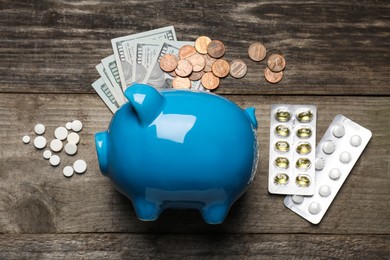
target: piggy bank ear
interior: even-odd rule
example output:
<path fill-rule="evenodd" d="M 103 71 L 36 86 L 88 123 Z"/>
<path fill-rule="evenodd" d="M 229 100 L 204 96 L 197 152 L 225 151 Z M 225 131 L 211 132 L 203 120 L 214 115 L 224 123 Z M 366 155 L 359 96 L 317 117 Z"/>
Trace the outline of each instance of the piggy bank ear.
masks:
<path fill-rule="evenodd" d="M 162 110 L 165 100 L 164 96 L 157 90 L 153 87 L 143 84 L 134 84 L 125 90 L 125 95 L 133 107 L 142 126 L 146 126 L 153 122 L 155 118 L 159 115 Z"/>

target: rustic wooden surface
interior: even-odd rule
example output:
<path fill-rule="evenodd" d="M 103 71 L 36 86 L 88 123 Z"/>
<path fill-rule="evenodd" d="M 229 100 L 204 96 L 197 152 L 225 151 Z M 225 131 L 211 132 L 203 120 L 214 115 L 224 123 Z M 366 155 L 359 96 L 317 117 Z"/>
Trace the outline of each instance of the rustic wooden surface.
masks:
<path fill-rule="evenodd" d="M 0 259 L 75 258 L 97 259 L 150 258 L 333 258 L 388 259 L 390 252 L 390 44 L 390 5 L 388 1 L 339 1 L 333 4 L 326 1 L 190 1 L 0 1 L 0 176 Z M 224 95 L 243 107 L 254 106 L 259 123 L 258 137 L 260 141 L 260 166 L 251 189 L 234 205 L 225 223 L 215 226 L 205 225 L 197 211 L 167 210 L 156 222 L 141 222 L 136 218 L 131 203 L 114 189 L 111 182 L 99 173 L 92 134 L 107 128 L 111 114 L 89 85 L 99 76 L 93 67 L 103 58 L 112 53 L 109 39 L 173 24 L 179 40 L 194 40 L 199 34 L 222 40 L 228 48 L 227 59 L 242 58 L 247 62 L 249 71 L 244 79 L 225 78 L 216 93 Z M 312 225 L 283 206 L 283 196 L 270 195 L 267 191 L 269 124 L 270 105 L 276 103 L 310 103 L 318 106 L 317 142 L 336 114 L 343 114 L 371 130 L 373 137 L 320 225 Z M 86 173 L 67 179 L 62 176 L 62 167 L 53 168 L 31 144 L 25 146 L 20 140 L 25 133 L 33 136 L 33 125 L 42 121 L 47 127 L 46 137 L 51 139 L 54 128 L 76 118 L 82 120 L 85 126 L 77 158 L 85 158 L 89 167 Z M 256 63 L 249 60 L 246 53 L 249 44 L 255 41 L 263 41 L 270 53 L 283 53 L 288 63 L 283 81 L 276 85 L 267 84 L 261 75 L 265 62 Z M 71 163 L 75 159 L 62 153 L 62 166 Z"/>

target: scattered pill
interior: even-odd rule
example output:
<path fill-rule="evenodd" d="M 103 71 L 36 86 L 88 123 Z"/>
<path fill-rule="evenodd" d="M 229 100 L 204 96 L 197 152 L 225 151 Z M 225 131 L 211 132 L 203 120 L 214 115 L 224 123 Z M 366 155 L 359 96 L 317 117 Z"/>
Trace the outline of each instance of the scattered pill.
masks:
<path fill-rule="evenodd" d="M 302 204 L 304 200 L 304 196 L 298 195 L 293 195 L 292 197 L 292 201 L 296 204 Z"/>
<path fill-rule="evenodd" d="M 70 177 L 74 174 L 74 170 L 72 166 L 65 166 L 63 170 L 63 173 L 65 177 Z"/>
<path fill-rule="evenodd" d="M 50 157 L 49 162 L 52 166 L 58 166 L 60 163 L 60 157 L 58 155 L 54 155 Z"/>
<path fill-rule="evenodd" d="M 78 144 L 80 140 L 80 136 L 76 133 L 72 132 L 73 133 L 69 133 L 69 135 L 67 137 L 67 141 L 70 143 Z"/>
<path fill-rule="evenodd" d="M 348 163 L 350 162 L 352 158 L 351 159 L 351 154 L 349 152 L 345 151 L 346 152 L 342 152 L 339 157 L 339 160 L 343 163 Z"/>
<path fill-rule="evenodd" d="M 327 141 L 323 143 L 322 148 L 323 152 L 327 154 L 332 154 L 335 150 L 335 146 L 333 142 L 331 141 Z"/>
<path fill-rule="evenodd" d="M 45 131 L 45 126 L 42 124 L 37 124 L 36 126 L 35 124 L 34 130 L 37 135 L 42 135 Z"/>
<path fill-rule="evenodd" d="M 70 142 L 66 144 L 64 148 L 65 152 L 69 155 L 73 155 L 76 154 L 76 153 L 78 149 L 76 144 Z"/>
<path fill-rule="evenodd" d="M 50 159 L 51 155 L 52 157 L 52 152 L 49 150 L 45 150 L 43 153 L 43 157 L 46 159 Z"/>
<path fill-rule="evenodd" d="M 85 172 L 87 168 L 87 165 L 85 161 L 83 160 L 76 160 L 73 165 L 73 168 L 75 172 L 81 174 Z"/>
<path fill-rule="evenodd" d="M 317 158 L 315 162 L 315 169 L 319 171 L 323 169 L 325 166 L 325 161 L 321 158 Z"/>
<path fill-rule="evenodd" d="M 41 136 L 37 136 L 34 140 L 34 146 L 38 149 L 44 149 L 42 148 L 46 147 L 47 142 L 45 137 Z"/>
<path fill-rule="evenodd" d="M 319 189 L 319 193 L 321 197 L 328 197 L 330 195 L 331 191 L 329 186 L 327 185 L 322 185 Z"/>
<path fill-rule="evenodd" d="M 339 178 L 341 175 L 341 173 L 339 169 L 335 168 L 331 169 L 329 173 L 329 177 L 333 180 L 335 180 L 339 179 Z"/>
<path fill-rule="evenodd" d="M 321 209 L 320 205 L 316 202 L 313 202 L 309 204 L 309 208 L 308 209 L 310 213 L 314 215 L 318 214 L 321 210 Z"/>
<path fill-rule="evenodd" d="M 63 144 L 61 140 L 57 139 L 53 139 L 50 143 L 50 147 L 52 151 L 57 152 L 61 151 L 63 147 Z"/>
<path fill-rule="evenodd" d="M 82 122 L 78 120 L 74 120 L 72 123 L 72 127 L 71 127 L 73 131 L 78 132 L 82 130 L 83 126 Z"/>
<path fill-rule="evenodd" d="M 71 122 L 67 122 L 65 126 L 65 127 L 67 130 L 71 130 L 72 128 L 72 123 Z"/>
<path fill-rule="evenodd" d="M 251 44 L 248 49 L 248 54 L 250 58 L 254 61 L 260 61 L 264 59 L 266 55 L 266 49 L 263 44 L 259 43 L 260 42 L 256 42 L 252 44 Z"/>
<path fill-rule="evenodd" d="M 350 144 L 355 147 L 356 147 L 360 146 L 362 142 L 362 138 L 360 136 L 356 135 L 355 135 L 353 136 L 352 136 L 350 140 Z"/>
<path fill-rule="evenodd" d="M 65 140 L 67 138 L 68 134 L 68 130 L 64 127 L 59 127 L 55 129 L 54 135 L 57 139 L 61 140 Z"/>
<path fill-rule="evenodd" d="M 24 135 L 22 139 L 23 143 L 28 144 L 30 142 L 31 138 L 29 136 L 25 135 L 25 137 Z"/>
<path fill-rule="evenodd" d="M 335 137 L 340 138 L 344 136 L 345 134 L 345 129 L 344 127 L 340 125 L 336 125 L 333 129 L 332 132 Z"/>

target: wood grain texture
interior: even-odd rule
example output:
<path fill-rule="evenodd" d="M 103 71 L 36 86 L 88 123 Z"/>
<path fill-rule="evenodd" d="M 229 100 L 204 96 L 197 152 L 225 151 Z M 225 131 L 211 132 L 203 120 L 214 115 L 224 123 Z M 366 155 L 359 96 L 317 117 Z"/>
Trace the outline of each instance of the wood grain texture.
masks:
<path fill-rule="evenodd" d="M 308 235 L 273 235 L 269 234 L 257 235 L 172 235 L 150 234 L 146 235 L 136 234 L 86 234 L 36 235 L 27 234 L 23 235 L 0 235 L 0 258 L 5 259 L 125 259 L 212 259 L 291 259 L 299 258 L 314 259 L 334 259 L 347 258 L 370 259 L 386 259 L 390 253 L 390 236 L 386 235 L 375 236 L 363 235 L 345 235 L 341 236 L 325 235 L 312 236 Z"/>
<path fill-rule="evenodd" d="M 232 208 L 225 223 L 215 226 L 206 225 L 197 211 L 190 211 L 169 210 L 163 213 L 160 219 L 154 222 L 141 222 L 136 218 L 130 201 L 116 191 L 108 179 L 100 174 L 95 153 L 93 134 L 106 128 L 112 115 L 96 95 L 58 94 L 0 94 L 0 119 L 3 123 L 0 127 L 0 180 L 0 233 L 71 233 L 82 232 L 179 233 L 249 233 L 298 234 L 302 233 L 321 234 L 390 234 L 390 209 L 390 177 L 390 121 L 385 119 L 390 116 L 390 97 L 311 97 L 289 96 L 229 96 L 242 107 L 254 106 L 259 123 L 258 137 L 260 141 L 260 164 L 252 187 Z M 270 195 L 267 191 L 268 164 L 269 120 L 271 103 L 301 103 L 305 100 L 318 106 L 317 135 L 319 140 L 336 114 L 343 114 L 373 131 L 373 137 L 320 225 L 312 225 L 283 206 L 284 196 Z M 62 150 L 60 154 L 62 161 L 59 167 L 53 168 L 42 156 L 42 151 L 37 151 L 32 144 L 24 145 L 21 140 L 23 135 L 28 134 L 34 138 L 33 127 L 39 121 L 47 126 L 46 137 L 51 140 L 55 128 L 77 118 L 85 122 L 78 153 L 75 157 L 67 156 Z M 88 171 L 83 175 L 76 175 L 69 179 L 62 176 L 62 168 L 77 159 L 85 159 L 88 163 Z"/>
<path fill-rule="evenodd" d="M 390 9 L 388 1 L 338 1 L 337 3 L 325 1 L 234 1 L 126 1 L 68 1 L 50 0 L 28 1 L 12 1 L 0 0 L 0 11 L 0 92 L 93 93 L 90 84 L 99 76 L 94 67 L 103 58 L 112 53 L 109 39 L 169 25 L 175 26 L 179 40 L 194 40 L 200 35 L 207 35 L 214 39 L 221 39 L 227 47 L 226 59 L 241 58 L 248 64 L 248 73 L 245 78 L 238 80 L 230 78 L 223 79 L 221 87 L 215 92 L 222 94 L 279 94 L 354 95 L 390 95 L 389 36 L 389 15 Z M 249 60 L 247 50 L 249 44 L 256 41 L 264 42 L 269 54 L 281 53 L 285 56 L 287 63 L 284 79 L 279 84 L 273 85 L 265 82 L 263 75 L 265 62 L 256 63 Z"/>

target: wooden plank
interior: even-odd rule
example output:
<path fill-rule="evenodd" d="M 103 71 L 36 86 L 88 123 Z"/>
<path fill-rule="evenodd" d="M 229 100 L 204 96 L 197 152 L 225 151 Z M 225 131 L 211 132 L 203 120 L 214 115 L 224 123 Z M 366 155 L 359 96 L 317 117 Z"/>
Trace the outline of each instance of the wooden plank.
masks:
<path fill-rule="evenodd" d="M 9 1 L 1 0 L 0 5 L 0 60 L 0 92 L 92 93 L 91 83 L 99 77 L 94 67 L 103 58 L 112 53 L 109 39 L 168 25 L 175 25 L 179 40 L 194 40 L 200 35 L 208 35 L 212 38 L 224 41 L 227 47 L 226 59 L 241 58 L 248 64 L 249 71 L 246 77 L 240 80 L 229 78 L 224 79 L 221 86 L 216 92 L 222 94 L 265 94 L 368 95 L 390 95 L 390 68 L 388 60 L 389 44 L 389 20 L 388 15 L 390 7 L 387 1 L 368 2 L 364 1 L 341 1 L 329 3 L 321 1 L 302 2 L 298 1 L 222 1 L 193 2 L 181 1 L 115 1 L 115 4 L 109 1 L 56 1 L 52 0 L 40 1 Z M 266 62 L 257 63 L 250 61 L 247 56 L 247 48 L 253 41 L 262 41 L 271 53 L 282 53 L 288 62 L 283 81 L 275 85 L 266 83 L 262 75 Z"/>
<path fill-rule="evenodd" d="M 144 223 L 136 219 L 131 203 L 114 189 L 109 180 L 100 174 L 98 167 L 93 140 L 94 133 L 105 129 L 108 125 L 111 115 L 97 95 L 57 94 L 0 94 L 0 180 L 0 233 L 66 233 L 77 232 L 198 233 L 220 232 L 225 233 L 268 233 L 389 234 L 390 168 L 390 101 L 389 97 L 331 97 L 285 96 L 229 96 L 242 107 L 254 106 L 259 123 L 258 137 L 260 141 L 260 164 L 252 187 L 232 208 L 225 223 L 221 225 L 211 226 L 204 224 L 198 212 L 171 210 L 164 212 L 158 221 Z M 275 103 L 310 103 L 318 106 L 317 136 L 319 140 L 335 115 L 341 113 L 371 130 L 374 134 L 372 139 L 320 225 L 314 226 L 284 207 L 283 196 L 269 195 L 267 189 L 269 126 L 269 116 L 270 106 Z M 55 128 L 77 118 L 82 120 L 85 126 L 81 134 L 81 141 L 78 154 L 73 157 L 60 153 L 62 160 L 60 167 L 53 168 L 42 156 L 42 152 L 35 149 L 32 144 L 24 145 L 21 139 L 23 135 L 28 134 L 34 138 L 33 128 L 36 123 L 41 122 L 47 126 L 46 137 L 51 140 Z M 62 176 L 62 168 L 77 159 L 85 159 L 88 163 L 88 171 L 83 175 L 76 175 L 69 179 Z"/>
<path fill-rule="evenodd" d="M 204 259 L 235 259 L 239 258 L 252 259 L 279 259 L 294 258 L 327 259 L 331 258 L 338 259 L 352 258 L 367 259 L 387 259 L 390 253 L 390 236 L 386 235 L 371 236 L 367 235 L 293 235 L 273 234 L 249 235 L 245 234 L 239 235 L 220 234 L 196 235 L 150 234 L 114 234 L 70 234 L 50 235 L 46 234 L 0 235 L 0 259 L 52 259 L 57 258 L 76 259 L 121 259 L 125 258 L 178 259 L 191 259 L 197 257 Z"/>

